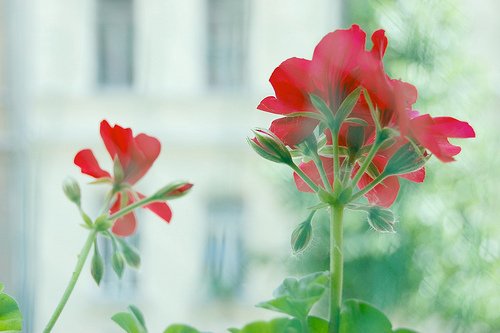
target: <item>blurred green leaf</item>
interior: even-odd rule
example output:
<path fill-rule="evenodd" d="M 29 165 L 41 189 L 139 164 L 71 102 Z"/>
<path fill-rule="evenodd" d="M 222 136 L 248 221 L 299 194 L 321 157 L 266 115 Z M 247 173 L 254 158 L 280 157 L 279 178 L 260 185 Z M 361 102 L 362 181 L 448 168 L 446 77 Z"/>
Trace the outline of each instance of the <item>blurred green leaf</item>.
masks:
<path fill-rule="evenodd" d="M 147 333 L 147 329 L 145 323 L 144 317 L 141 311 L 137 307 L 130 304 L 128 308 L 129 312 L 121 312 L 114 315 L 111 319 L 114 321 L 128 333 Z"/>
<path fill-rule="evenodd" d="M 305 276 L 298 279 L 293 277 L 286 278 L 281 285 L 277 288 L 273 294 L 275 298 L 266 302 L 259 303 L 257 306 L 274 311 L 285 313 L 302 320 L 306 318 L 314 304 L 320 299 L 328 284 L 328 274 L 325 272 L 317 272 Z"/>
<path fill-rule="evenodd" d="M 191 326 L 180 324 L 174 324 L 170 326 L 163 332 L 166 333 L 199 333 L 201 332 Z"/>
<path fill-rule="evenodd" d="M 22 329 L 22 315 L 19 309 L 17 302 L 11 297 L 3 292 L 4 285 L 0 283 L 0 332 L 7 332 L 5 331 L 14 332 L 20 332 Z"/>
<path fill-rule="evenodd" d="M 308 316 L 308 327 L 310 332 L 313 333 L 327 333 L 328 331 L 328 321 L 324 319 L 312 316 Z"/>
<path fill-rule="evenodd" d="M 392 333 L 419 333 L 416 331 L 404 328 L 401 328 L 396 330 Z"/>
<path fill-rule="evenodd" d="M 241 329 L 232 328 L 228 329 L 229 332 L 234 333 L 301 333 L 301 328 L 300 323 L 298 320 L 287 318 L 278 318 L 272 320 L 268 322 L 264 321 L 258 321 L 248 324 Z"/>
<path fill-rule="evenodd" d="M 350 299 L 345 301 L 341 310 L 340 329 L 340 333 L 392 333 L 392 325 L 388 318 L 379 310 L 369 304 L 359 300 Z"/>

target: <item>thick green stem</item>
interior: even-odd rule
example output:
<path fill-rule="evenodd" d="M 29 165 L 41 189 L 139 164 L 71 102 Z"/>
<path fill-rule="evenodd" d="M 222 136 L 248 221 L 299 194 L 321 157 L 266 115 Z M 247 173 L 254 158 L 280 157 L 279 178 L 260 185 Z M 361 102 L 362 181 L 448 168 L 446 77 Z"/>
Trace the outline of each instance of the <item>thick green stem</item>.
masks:
<path fill-rule="evenodd" d="M 333 153 L 334 183 L 335 184 L 340 184 L 340 166 L 339 145 L 338 134 L 337 132 L 330 129 L 332 136 L 333 149 Z M 334 185 L 333 191 L 338 191 L 339 189 Z"/>
<path fill-rule="evenodd" d="M 340 205 L 331 205 L 330 234 L 330 300 L 329 333 L 338 333 L 340 326 L 340 311 L 342 302 L 343 270 L 343 218 L 344 206 Z"/>
<path fill-rule="evenodd" d="M 96 238 L 97 232 L 96 230 L 91 230 L 85 243 L 78 257 L 78 260 L 75 269 L 63 295 L 60 300 L 48 323 L 43 332 L 44 333 L 50 333 L 59 317 L 65 306 L 73 290 L 80 275 L 89 253 Z"/>

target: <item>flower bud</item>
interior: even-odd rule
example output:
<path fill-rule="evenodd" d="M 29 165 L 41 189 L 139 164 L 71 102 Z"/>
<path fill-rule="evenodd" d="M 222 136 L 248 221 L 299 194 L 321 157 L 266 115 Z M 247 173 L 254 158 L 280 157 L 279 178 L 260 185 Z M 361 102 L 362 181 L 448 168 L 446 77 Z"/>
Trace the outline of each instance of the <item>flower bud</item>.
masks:
<path fill-rule="evenodd" d="M 368 211 L 368 222 L 373 229 L 380 232 L 394 233 L 395 216 L 391 210 L 379 207 L 380 206 L 372 206 Z"/>
<path fill-rule="evenodd" d="M 81 203 L 81 193 L 79 185 L 73 178 L 67 178 L 63 183 L 63 190 L 66 196 L 70 201 L 74 203 L 79 207 L 80 207 Z"/>
<path fill-rule="evenodd" d="M 282 163 L 290 165 L 293 161 L 290 153 L 283 142 L 275 135 L 272 132 L 258 129 L 253 131 L 256 137 L 248 141 L 252 147 L 258 154 L 264 158 L 277 163 Z"/>
<path fill-rule="evenodd" d="M 121 252 L 117 251 L 115 251 L 112 257 L 112 267 L 117 276 L 120 278 L 122 277 L 124 272 L 125 264 L 124 258 Z"/>
<path fill-rule="evenodd" d="M 183 181 L 178 181 L 169 184 L 156 192 L 153 196 L 154 197 L 161 200 L 166 200 L 178 198 L 188 193 L 193 186 L 191 183 Z"/>
<path fill-rule="evenodd" d="M 104 264 L 103 259 L 99 252 L 97 242 L 94 242 L 94 253 L 91 262 L 91 274 L 95 282 L 99 285 L 102 279 L 104 271 Z"/>
<path fill-rule="evenodd" d="M 301 251 L 305 249 L 309 244 L 311 240 L 312 236 L 312 231 L 311 218 L 308 218 L 307 220 L 299 224 L 293 232 L 291 236 L 291 244 L 292 250 L 296 253 Z"/>
<path fill-rule="evenodd" d="M 123 256 L 127 264 L 131 267 L 135 268 L 139 268 L 141 261 L 140 255 L 139 254 L 136 249 L 131 246 L 124 240 L 120 238 L 118 238 L 118 242 L 119 242 L 121 247 Z"/>
<path fill-rule="evenodd" d="M 384 174 L 388 176 L 391 175 L 406 174 L 418 170 L 424 166 L 428 159 L 424 151 L 420 149 L 410 142 L 408 142 L 397 150 L 394 154 L 389 160 L 384 170 Z"/>

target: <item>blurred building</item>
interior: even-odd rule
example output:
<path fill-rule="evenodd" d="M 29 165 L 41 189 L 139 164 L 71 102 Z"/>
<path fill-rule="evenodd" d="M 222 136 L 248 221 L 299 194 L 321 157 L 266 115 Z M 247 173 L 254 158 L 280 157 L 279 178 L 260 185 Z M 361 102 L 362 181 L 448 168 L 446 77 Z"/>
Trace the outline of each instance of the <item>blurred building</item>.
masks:
<path fill-rule="evenodd" d="M 159 160 L 137 187 L 143 192 L 150 193 L 170 181 L 187 178 L 196 185 L 191 195 L 171 203 L 175 215 L 169 226 L 148 213 L 139 212 L 140 230 L 132 241 L 141 251 L 143 263 L 139 272 L 127 272 L 120 283 L 109 269 L 100 288 L 96 286 L 86 268 L 54 332 L 120 332 L 109 318 L 132 302 L 144 311 L 151 332 L 160 331 L 172 322 L 186 322 L 205 330 L 220 331 L 252 319 L 270 317 L 268 312 L 253 308 L 254 303 L 268 298 L 284 276 L 284 266 L 272 264 L 288 256 L 288 238 L 294 223 L 304 218 L 286 213 L 272 177 L 278 168 L 258 158 L 244 142 L 252 127 L 266 127 L 272 117 L 254 110 L 261 98 L 272 92 L 267 78 L 282 60 L 292 56 L 311 57 L 313 47 L 325 33 L 339 26 L 340 10 L 338 2 L 327 1 L 199 0 L 174 1 L 142 0 L 105 0 L 60 2 L 55 0 L 3 0 L 0 21 L 1 96 L 0 101 L 0 214 L 0 279 L 20 301 L 26 316 L 26 332 L 41 331 L 63 291 L 85 238 L 77 211 L 65 198 L 61 190 L 62 180 L 69 175 L 77 178 L 83 186 L 83 206 L 91 214 L 96 214 L 104 192 L 103 186 L 85 184 L 91 179 L 80 175 L 72 161 L 75 153 L 82 148 L 92 148 L 104 168 L 111 168 L 111 163 L 98 134 L 99 121 L 103 119 L 158 137 L 163 144 Z M 102 242 L 103 254 L 110 253 Z"/>

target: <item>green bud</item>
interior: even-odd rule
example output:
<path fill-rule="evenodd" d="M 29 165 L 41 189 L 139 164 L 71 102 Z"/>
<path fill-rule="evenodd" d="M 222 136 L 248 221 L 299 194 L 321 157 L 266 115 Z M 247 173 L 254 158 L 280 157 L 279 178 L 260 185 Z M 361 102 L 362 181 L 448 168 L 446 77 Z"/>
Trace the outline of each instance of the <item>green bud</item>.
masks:
<path fill-rule="evenodd" d="M 113 225 L 113 221 L 108 219 L 108 215 L 106 214 L 102 214 L 95 220 L 94 225 L 95 229 L 98 231 L 105 231 L 109 229 Z"/>
<path fill-rule="evenodd" d="M 430 157 L 424 156 L 424 150 L 418 147 L 409 141 L 408 143 L 399 148 L 389 160 L 384 170 L 384 174 L 388 176 L 391 175 L 396 175 L 409 173 L 417 170 L 423 167 L 429 158 Z"/>
<path fill-rule="evenodd" d="M 312 236 L 312 227 L 311 223 L 314 215 L 313 211 L 304 222 L 300 223 L 297 227 L 293 232 L 291 236 L 291 247 L 295 254 L 305 249 L 309 244 L 311 240 Z"/>
<path fill-rule="evenodd" d="M 124 240 L 120 238 L 118 238 L 118 242 L 120 243 L 120 248 L 121 246 L 123 256 L 127 264 L 131 267 L 135 268 L 139 268 L 141 261 L 140 255 L 136 249 L 130 245 Z"/>
<path fill-rule="evenodd" d="M 293 163 L 291 155 L 289 151 L 286 147 L 284 143 L 275 135 L 271 132 L 265 130 L 257 129 L 254 130 L 255 138 L 251 140 L 249 138 L 248 141 L 251 146 L 258 154 L 264 158 L 277 163 L 283 163 L 289 165 Z"/>
<path fill-rule="evenodd" d="M 371 227 L 376 231 L 390 233 L 394 233 L 395 217 L 392 211 L 378 206 L 371 206 L 368 211 L 368 222 Z"/>
<path fill-rule="evenodd" d="M 94 242 L 94 253 L 91 262 L 91 274 L 95 282 L 99 285 L 102 279 L 104 271 L 104 264 L 103 259 L 99 252 L 97 242 Z"/>
<path fill-rule="evenodd" d="M 166 200 L 178 198 L 188 193 L 193 186 L 191 183 L 183 181 L 178 181 L 170 184 L 162 188 L 152 196 L 156 198 L 162 200 Z"/>
<path fill-rule="evenodd" d="M 68 199 L 79 207 L 80 207 L 81 203 L 81 191 L 78 183 L 72 178 L 67 178 L 63 183 L 63 190 L 65 194 Z"/>
<path fill-rule="evenodd" d="M 117 251 L 115 251 L 112 257 L 112 267 L 117 276 L 120 278 L 122 277 L 124 272 L 125 264 L 124 258 L 121 252 Z"/>

